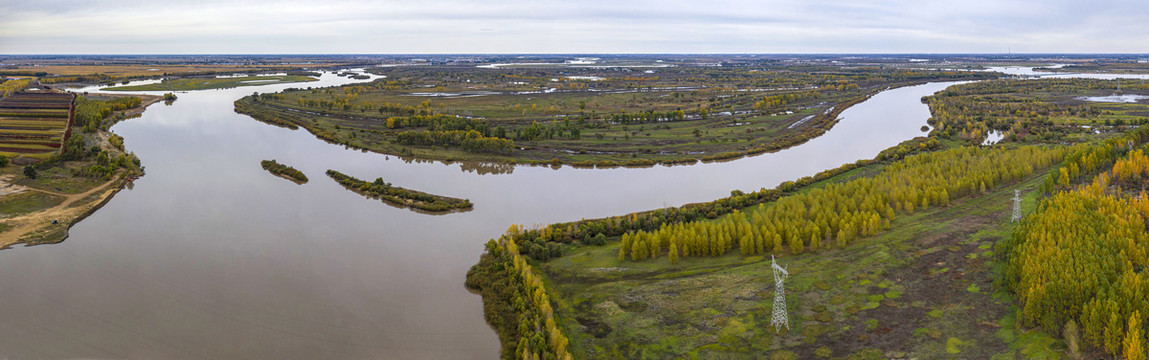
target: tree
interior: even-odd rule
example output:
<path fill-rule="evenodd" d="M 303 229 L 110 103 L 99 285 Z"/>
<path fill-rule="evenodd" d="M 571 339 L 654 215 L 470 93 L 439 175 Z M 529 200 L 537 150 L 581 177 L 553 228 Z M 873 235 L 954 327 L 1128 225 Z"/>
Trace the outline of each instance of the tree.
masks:
<path fill-rule="evenodd" d="M 1141 335 L 1140 312 L 1135 310 L 1128 320 L 1128 331 L 1125 336 L 1124 343 L 1124 354 L 1126 360 L 1146 360 L 1146 350 L 1143 343 L 1144 340 Z"/>
<path fill-rule="evenodd" d="M 679 257 L 678 251 L 678 247 L 676 243 L 671 243 L 669 253 L 669 257 L 671 264 L 675 264 L 678 261 Z"/>
<path fill-rule="evenodd" d="M 789 239 L 789 245 L 793 254 L 796 255 L 801 254 L 805 247 L 803 242 L 797 233 L 798 232 L 792 232 Z"/>
<path fill-rule="evenodd" d="M 24 167 L 23 173 L 27 178 L 32 179 L 36 179 L 38 175 L 36 170 L 33 166 L 29 165 Z"/>

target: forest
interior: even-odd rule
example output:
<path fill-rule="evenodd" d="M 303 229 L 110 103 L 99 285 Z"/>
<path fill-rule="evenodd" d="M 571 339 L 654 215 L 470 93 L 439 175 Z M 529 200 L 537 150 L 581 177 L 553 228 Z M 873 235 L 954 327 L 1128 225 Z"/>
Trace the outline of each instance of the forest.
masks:
<path fill-rule="evenodd" d="M 94 100 L 84 96 L 77 96 L 75 104 L 75 125 L 81 127 L 85 133 L 94 133 L 97 129 L 106 131 L 111 122 L 105 124 L 104 120 L 116 112 L 124 110 L 138 108 L 142 103 L 142 99 L 134 96 L 120 97 L 113 98 L 106 100 Z"/>
<path fill-rule="evenodd" d="M 1019 80 L 1004 79 L 976 82 L 954 86 L 925 98 L 931 109 L 932 117 L 929 122 L 940 136 L 953 137 L 979 145 L 990 131 L 999 131 L 1010 141 L 1055 143 L 1066 141 L 1076 141 L 1095 128 L 1128 125 L 1144 125 L 1147 121 L 1141 114 L 1147 108 L 1140 104 L 1111 104 L 1082 101 L 1077 98 L 1089 95 L 1105 95 L 1119 90 L 1118 80 L 1079 79 L 1061 79 Z M 1124 91 L 1149 90 L 1149 86 L 1137 84 L 1123 84 Z"/>
<path fill-rule="evenodd" d="M 1149 139 L 1149 127 L 1142 127 L 1073 154 L 1050 178 L 1058 177 L 1053 195 L 1043 202 L 1002 245 L 1006 265 L 1004 279 L 1021 301 L 1020 317 L 1026 324 L 1047 329 L 1060 329 L 1072 352 L 1078 353 L 1089 347 L 1129 359 L 1145 359 L 1146 323 L 1149 318 L 1149 275 L 1144 272 L 1149 266 L 1149 235 L 1146 231 L 1146 222 L 1149 218 L 1149 197 L 1143 189 L 1149 159 L 1140 145 Z M 1084 183 L 1078 184 L 1077 178 L 1085 178 Z M 1099 173 L 1090 180 L 1088 174 Z"/>
<path fill-rule="evenodd" d="M 558 319 L 542 281 L 518 250 L 514 241 L 500 240 L 490 240 L 479 262 L 467 272 L 466 287 L 483 293 L 485 318 L 498 332 L 502 344 L 501 359 L 549 359 L 568 360 L 573 358 L 568 350 L 569 340 L 557 323 Z"/>
<path fill-rule="evenodd" d="M 568 318 L 562 330 L 576 343 L 589 341 L 594 347 L 573 346 L 578 357 L 631 358 L 657 354 L 742 353 L 758 347 L 730 339 L 698 348 L 678 343 L 707 344 L 707 339 L 681 338 L 672 343 L 650 339 L 646 321 L 698 321 L 695 313 L 642 312 L 646 307 L 666 307 L 649 296 L 681 298 L 669 282 L 684 282 L 701 275 L 727 291 L 744 291 L 745 284 L 729 284 L 710 271 L 741 273 L 741 268 L 765 270 L 755 264 L 774 255 L 801 264 L 858 256 L 860 249 L 884 249 L 876 255 L 894 251 L 887 242 L 894 238 L 899 248 L 921 249 L 903 253 L 910 263 L 936 257 L 938 249 L 917 243 L 947 235 L 934 227 L 949 228 L 942 213 L 970 217 L 970 203 L 1008 200 L 1005 189 L 1031 189 L 1032 213 L 1017 224 L 992 222 L 971 235 L 974 248 L 966 255 L 966 242 L 941 247 L 942 254 L 956 251 L 961 261 L 950 257 L 931 266 L 926 278 L 942 275 L 963 263 L 951 280 L 962 302 L 980 302 L 987 286 L 1015 295 L 1016 312 L 997 304 L 991 312 L 1001 317 L 996 341 L 1005 341 L 1018 357 L 1048 357 L 1062 350 L 1074 357 L 1112 356 L 1127 359 L 1144 359 L 1149 307 L 1149 278 L 1145 274 L 1149 253 L 1149 194 L 1143 192 L 1149 181 L 1149 127 L 1130 127 L 1144 122 L 1144 105 L 1087 102 L 1079 98 L 1107 94 L 1117 82 L 1103 80 L 1048 79 L 1042 80 L 993 80 L 955 86 L 922 100 L 931 106 L 933 130 L 928 138 L 913 139 L 886 150 L 871 160 L 748 194 L 737 191 L 718 201 L 592 220 L 529 227 L 513 225 L 498 243 L 513 243 L 546 279 L 556 309 Z M 809 323 L 811 316 L 822 322 L 852 321 L 888 306 L 903 308 L 897 297 L 925 284 L 912 281 L 884 294 L 863 296 L 863 304 L 853 305 L 850 297 L 814 307 L 800 333 L 812 347 L 787 345 L 773 353 L 821 356 L 839 347 L 818 347 L 818 335 L 852 333 L 849 326 L 833 331 Z M 929 319 L 944 318 L 949 305 L 914 300 L 927 308 L 926 328 L 913 329 L 913 345 L 927 348 L 941 325 Z M 979 146 L 989 130 L 1005 132 L 1005 145 Z M 941 336 L 945 353 L 962 353 L 962 338 Z M 867 321 L 861 339 L 881 335 L 883 327 Z M 662 331 L 664 337 L 691 333 L 678 324 Z M 834 290 L 817 284 L 801 283 L 803 291 Z M 899 234 L 920 227 L 925 240 Z M 845 284 L 840 274 L 834 286 L 857 287 L 857 278 Z M 977 234 L 1001 234 L 987 242 L 976 242 Z M 900 273 L 901 259 L 882 272 Z M 753 312 L 742 324 L 760 324 Z M 621 310 L 605 310 L 599 307 L 617 303 Z"/>

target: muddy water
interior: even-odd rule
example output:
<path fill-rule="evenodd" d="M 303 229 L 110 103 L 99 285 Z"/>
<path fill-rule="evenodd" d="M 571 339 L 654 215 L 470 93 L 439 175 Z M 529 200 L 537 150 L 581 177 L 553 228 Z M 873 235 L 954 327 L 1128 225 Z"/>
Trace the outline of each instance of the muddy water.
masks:
<path fill-rule="evenodd" d="M 926 84 L 886 91 L 843 112 L 843 120 L 825 135 L 786 151 L 728 162 L 691 166 L 598 170 L 518 166 L 511 174 L 485 175 L 463 169 L 460 164 L 414 163 L 328 144 L 307 133 L 270 126 L 233 112 L 232 101 L 253 91 L 270 92 L 293 86 L 324 86 L 352 81 L 325 73 L 320 83 L 270 85 L 181 93 L 174 105 L 155 104 L 142 116 L 114 127 L 146 165 L 147 175 L 72 230 L 70 239 L 60 244 L 0 250 L 0 358 L 20 359 L 101 358 L 166 359 L 491 359 L 497 356 L 499 341 L 483 319 L 480 298 L 463 288 L 464 273 L 476 262 L 486 240 L 499 234 L 511 223 L 538 224 L 597 217 L 713 199 L 728 195 L 732 189 L 754 190 L 876 155 L 881 150 L 917 135 L 930 114 L 919 99 L 953 83 Z M 322 173 L 331 168 L 365 179 L 383 178 L 396 185 L 474 201 L 475 211 L 434 216 L 392 207 L 345 190 Z M 267 173 L 258 166 L 263 159 L 274 159 L 304 171 L 312 180 L 302 186 Z"/>

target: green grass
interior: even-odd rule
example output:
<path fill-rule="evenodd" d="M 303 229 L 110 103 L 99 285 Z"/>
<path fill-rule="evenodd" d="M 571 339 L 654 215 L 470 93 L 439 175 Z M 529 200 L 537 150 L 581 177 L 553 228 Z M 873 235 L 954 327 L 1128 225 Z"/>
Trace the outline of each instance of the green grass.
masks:
<path fill-rule="evenodd" d="M 790 329 L 777 334 L 769 324 L 774 290 L 769 257 L 732 254 L 715 258 L 684 258 L 672 266 L 666 257 L 641 262 L 617 261 L 618 242 L 613 240 L 602 246 L 571 247 L 565 256 L 537 265 L 545 277 L 578 358 L 709 358 L 754 359 L 775 351 L 794 352 L 800 358 L 814 358 L 818 348 L 829 347 L 834 354 L 849 354 L 860 359 L 887 351 L 908 352 L 919 358 L 952 358 L 958 349 L 960 358 L 986 358 L 1010 351 L 1009 341 L 994 336 L 983 323 L 995 323 L 1009 312 L 1009 304 L 992 296 L 993 258 L 966 256 L 985 251 L 984 246 L 1010 235 L 1013 225 L 1007 219 L 1013 188 L 1024 190 L 1023 211 L 1033 210 L 1040 176 L 1020 184 L 998 189 L 986 195 L 956 201 L 951 205 L 898 217 L 888 231 L 841 249 L 836 248 L 778 259 L 792 273 L 786 284 Z M 967 290 L 972 287 L 981 287 L 976 293 Z"/>
<path fill-rule="evenodd" d="M 166 80 L 160 83 L 144 85 L 110 87 L 103 90 L 118 91 L 184 91 L 229 88 L 245 86 L 252 86 L 285 83 L 318 81 L 318 79 L 306 76 L 286 75 L 273 75 L 271 76 L 254 76 L 221 78 L 187 79 Z"/>
<path fill-rule="evenodd" d="M 490 127 L 504 127 L 511 137 L 516 131 L 536 121 L 546 126 L 559 126 L 563 124 L 562 116 L 570 116 L 570 123 L 577 123 L 579 118 L 576 104 L 584 98 L 565 99 L 576 95 L 592 99 L 585 113 L 589 118 L 592 104 L 603 103 L 599 119 L 610 109 L 615 112 L 625 109 L 630 113 L 648 110 L 669 111 L 679 108 L 689 110 L 695 100 L 685 99 L 680 102 L 635 100 L 628 102 L 623 96 L 638 96 L 634 94 L 536 94 L 530 98 L 542 108 L 567 104 L 555 112 L 522 112 L 502 103 L 491 105 L 481 102 L 514 102 L 503 98 L 519 98 L 523 95 L 504 95 L 445 99 L 403 96 L 378 96 L 374 93 L 364 93 L 351 103 L 352 110 L 323 110 L 299 106 L 298 100 L 322 96 L 310 91 L 283 92 L 284 98 L 254 103 L 245 98 L 237 102 L 237 108 L 251 108 L 255 111 L 241 111 L 265 122 L 272 118 L 308 128 L 314 128 L 331 135 L 326 139 L 347 145 L 383 153 L 420 158 L 452 161 L 459 160 L 547 162 L 555 158 L 566 164 L 585 162 L 613 162 L 622 164 L 638 160 L 661 162 L 695 161 L 709 156 L 731 152 L 743 152 L 752 148 L 788 146 L 820 133 L 825 124 L 808 121 L 793 128 L 789 126 L 809 116 L 822 113 L 829 105 L 808 104 L 813 108 L 799 110 L 792 114 L 761 114 L 735 118 L 727 116 L 712 115 L 706 119 L 692 118 L 686 120 L 641 124 L 610 124 L 592 120 L 597 125 L 582 127 L 578 140 L 565 137 L 530 140 L 514 139 L 516 145 L 523 148 L 510 155 L 483 154 L 466 152 L 457 147 L 404 146 L 392 142 L 396 133 L 402 131 L 424 131 L 424 128 L 387 128 L 382 120 L 389 116 L 372 111 L 358 111 L 356 103 L 413 102 L 413 106 L 424 100 L 443 101 L 443 105 L 433 105 L 434 111 L 448 114 L 483 117 Z M 834 96 L 826 96 L 818 101 L 845 101 L 861 94 L 854 91 Z M 641 93 L 641 96 L 664 96 L 672 92 Z M 324 116 L 304 114 L 300 111 L 328 113 Z"/>
<path fill-rule="evenodd" d="M 11 182 L 15 184 L 54 192 L 71 194 L 84 192 L 100 184 L 104 183 L 105 180 L 82 177 L 76 177 L 72 176 L 71 169 L 80 167 L 91 166 L 95 162 L 70 162 L 60 166 L 56 166 L 46 169 L 39 170 L 37 180 L 29 179 L 22 174 L 22 167 L 18 166 L 10 165 L 3 168 L 2 173 L 13 174 L 14 176 Z"/>
<path fill-rule="evenodd" d="M 38 211 L 55 206 L 63 202 L 64 198 L 60 196 L 31 191 L 26 191 L 19 193 L 0 197 L 0 216 L 9 217 L 13 217 Z"/>

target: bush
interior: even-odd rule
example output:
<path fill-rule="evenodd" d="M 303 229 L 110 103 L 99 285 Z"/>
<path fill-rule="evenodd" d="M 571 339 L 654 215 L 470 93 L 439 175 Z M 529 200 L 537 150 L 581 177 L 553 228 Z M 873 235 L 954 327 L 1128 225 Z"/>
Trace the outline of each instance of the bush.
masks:
<path fill-rule="evenodd" d="M 829 347 L 823 346 L 815 350 L 815 355 L 821 358 L 828 358 L 832 356 L 833 352 Z"/>
<path fill-rule="evenodd" d="M 29 165 L 30 166 L 25 166 L 23 172 L 25 176 L 31 179 L 36 179 L 37 177 L 37 172 L 35 168 L 33 166 Z"/>
<path fill-rule="evenodd" d="M 0 167 L 2 167 L 6 166 L 10 163 L 10 159 L 6 156 L 2 155 L 0 155 Z"/>
<path fill-rule="evenodd" d="M 770 358 L 772 360 L 797 360 L 798 358 L 797 354 L 793 352 L 785 350 L 780 350 L 773 353 Z"/>
<path fill-rule="evenodd" d="M 587 243 L 590 245 L 600 246 L 605 244 L 606 242 L 606 236 L 602 233 L 600 233 L 590 238 L 589 237 Z"/>

